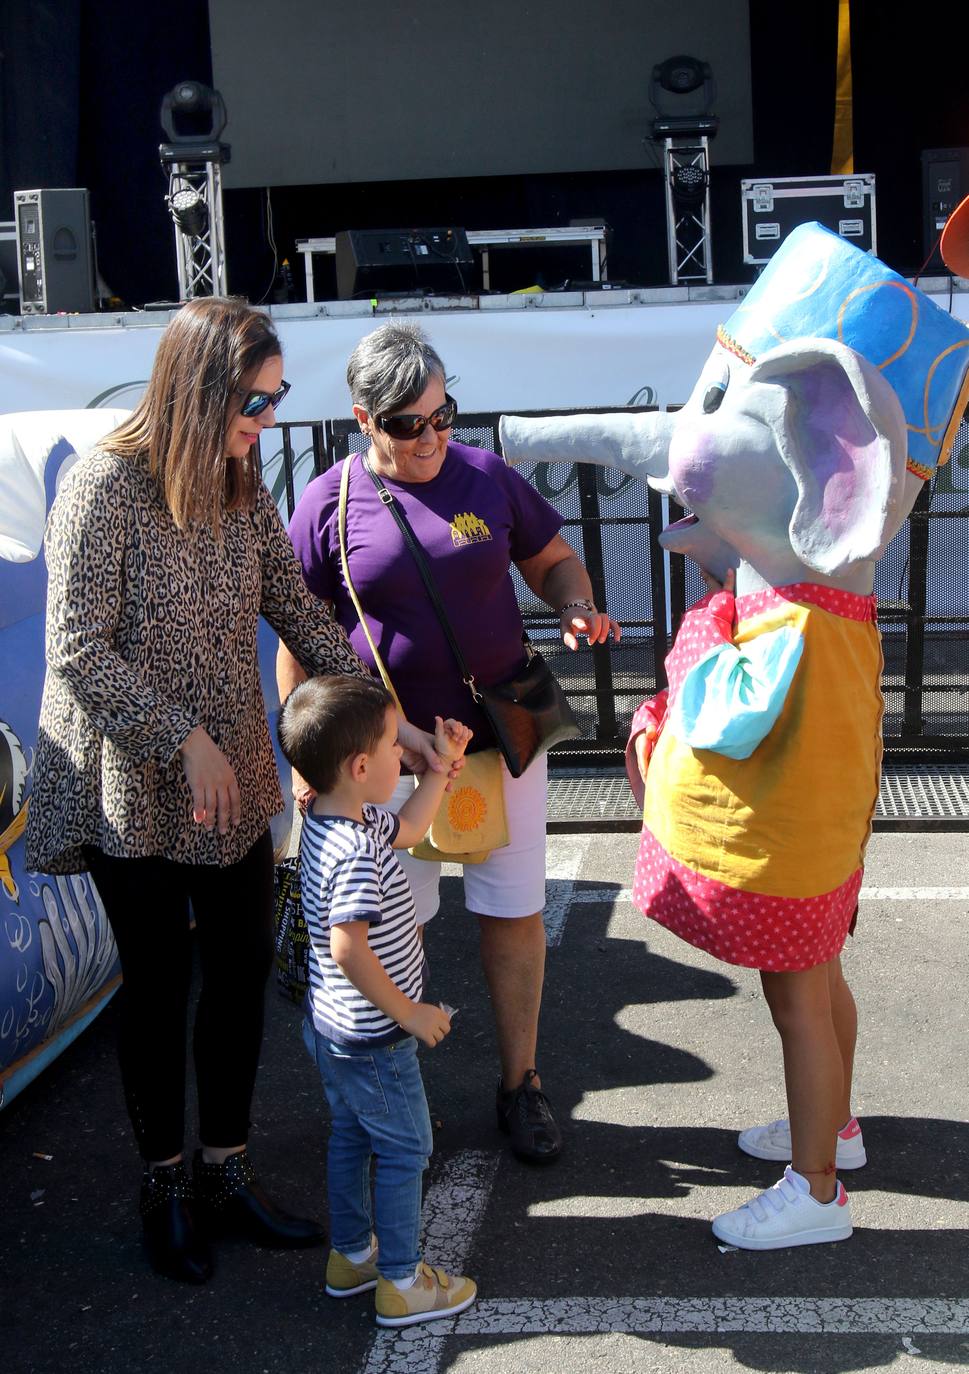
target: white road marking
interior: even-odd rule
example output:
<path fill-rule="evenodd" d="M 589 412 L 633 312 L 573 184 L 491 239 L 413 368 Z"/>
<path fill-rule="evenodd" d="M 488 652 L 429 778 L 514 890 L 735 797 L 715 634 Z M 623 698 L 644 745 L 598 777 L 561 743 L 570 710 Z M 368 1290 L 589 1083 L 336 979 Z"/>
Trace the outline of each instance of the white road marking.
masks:
<path fill-rule="evenodd" d="M 860 891 L 860 901 L 913 901 L 917 900 L 940 901 L 969 901 L 969 887 L 931 887 L 917 888 L 863 887 Z M 601 886 L 572 892 L 569 898 L 571 904 L 590 904 L 631 902 L 633 898 L 632 889 L 613 886 Z"/>
<path fill-rule="evenodd" d="M 590 904 L 632 902 L 633 898 L 632 888 L 618 888 L 614 886 L 602 886 L 594 888 L 586 888 L 573 893 L 570 901 L 574 904 Z"/>
<path fill-rule="evenodd" d="M 583 863 L 593 837 L 588 835 L 568 836 L 568 843 L 550 846 L 547 871 L 546 904 L 543 916 L 547 947 L 556 947 L 561 943 L 570 908 L 578 898 L 575 889 L 575 882 L 580 875 Z M 615 889 L 602 889 L 604 893 Z"/>
<path fill-rule="evenodd" d="M 453 1274 L 462 1274 L 488 1201 L 500 1155 L 481 1151 L 462 1151 L 447 1161 L 439 1179 L 427 1189 L 422 1212 L 422 1253 L 430 1264 Z M 436 1374 L 443 1348 L 433 1337 L 433 1327 L 441 1322 L 433 1322 L 395 1331 L 378 1329 L 361 1374 Z M 449 1327 L 453 1319 L 444 1319 Z"/>
<path fill-rule="evenodd" d="M 969 901 L 969 887 L 900 887 L 896 888 L 862 887 L 860 894 L 861 900 L 887 900 L 908 901 L 912 900 L 959 901 Z"/>
<path fill-rule="evenodd" d="M 422 1329 L 425 1347 L 448 1336 L 575 1335 L 615 1332 L 633 1335 L 645 1333 L 739 1333 L 760 1332 L 821 1335 L 885 1334 L 969 1335 L 969 1300 L 916 1298 L 821 1298 L 780 1296 L 769 1298 L 685 1298 L 579 1297 L 548 1300 L 480 1300 L 459 1317 L 440 1320 Z M 402 1342 L 399 1361 L 377 1367 L 388 1374 L 415 1374 L 432 1368 L 407 1359 Z"/>

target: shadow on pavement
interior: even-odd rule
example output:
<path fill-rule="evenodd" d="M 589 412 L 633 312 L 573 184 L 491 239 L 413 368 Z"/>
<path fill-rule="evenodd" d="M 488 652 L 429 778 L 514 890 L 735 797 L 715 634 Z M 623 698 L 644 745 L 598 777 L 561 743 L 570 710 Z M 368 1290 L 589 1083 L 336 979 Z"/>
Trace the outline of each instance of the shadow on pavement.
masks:
<path fill-rule="evenodd" d="M 708 1226 L 728 1189 L 752 1193 L 775 1182 L 781 1168 L 738 1153 L 735 1131 L 704 1125 L 704 1094 L 715 1100 L 722 1020 L 739 986 L 715 968 L 698 968 L 652 952 L 648 928 L 614 919 L 609 898 L 572 907 L 563 945 L 549 951 L 540 1066 L 567 1138 L 567 1152 L 551 1169 L 528 1168 L 511 1159 L 493 1118 L 496 1060 L 490 1013 L 478 959 L 476 921 L 462 910 L 458 880 L 444 880 L 444 912 L 427 931 L 433 997 L 460 1007 L 452 1036 L 422 1059 L 437 1140 L 431 1178 L 459 1151 L 477 1148 L 500 1156 L 494 1186 L 467 1265 L 485 1299 L 540 1302 L 558 1298 L 955 1298 L 967 1292 L 967 1234 L 948 1225 L 944 1205 L 969 1202 L 969 1125 L 962 1121 L 881 1115 L 863 1119 L 871 1165 L 845 1181 L 857 1199 L 855 1236 L 847 1244 L 759 1254 L 719 1251 Z M 188 1290 L 152 1275 L 142 1255 L 136 1205 L 140 1169 L 130 1139 L 114 1055 L 117 1006 L 112 1003 L 90 1029 L 0 1116 L 0 1171 L 5 1183 L 0 1239 L 5 1302 L 0 1324 L 0 1356 L 6 1374 L 71 1370 L 73 1374 L 231 1370 L 236 1374 L 362 1370 L 374 1331 L 369 1299 L 334 1303 L 321 1293 L 324 1252 L 259 1252 L 238 1244 L 219 1247 L 216 1277 L 205 1288 Z M 266 1037 L 253 1111 L 252 1156 L 281 1203 L 319 1216 L 324 1210 L 325 1113 L 316 1073 L 299 1042 L 300 1011 L 269 989 Z M 731 1351 L 735 1362 L 756 1370 L 845 1371 L 887 1366 L 906 1351 L 896 1335 L 829 1336 L 796 1335 L 735 1332 L 624 1337 L 621 1349 L 608 1332 L 569 1337 L 614 1374 L 650 1368 L 660 1343 L 667 1351 L 657 1368 L 670 1369 L 670 1351 Z M 692 1051 L 636 1031 L 638 1010 L 670 1004 L 671 1032 L 689 1004 L 706 1004 Z M 557 1370 L 532 1337 L 463 1338 L 460 1349 L 493 1350 L 497 1368 Z M 969 1363 L 966 1337 L 916 1336 L 922 1359 Z M 892 1198 L 928 1198 L 929 1230 L 892 1223 Z M 683 1121 L 661 1120 L 654 1099 L 662 1090 L 664 1102 L 683 1103 Z M 448 1369 L 457 1346 L 448 1340 L 439 1369 Z M 877 1206 L 878 1226 L 865 1226 L 866 1211 Z"/>

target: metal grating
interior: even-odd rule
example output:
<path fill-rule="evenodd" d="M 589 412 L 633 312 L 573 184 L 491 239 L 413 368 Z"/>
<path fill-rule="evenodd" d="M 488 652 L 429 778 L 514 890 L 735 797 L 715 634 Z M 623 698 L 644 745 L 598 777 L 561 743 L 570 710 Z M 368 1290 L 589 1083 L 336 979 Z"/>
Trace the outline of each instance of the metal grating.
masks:
<path fill-rule="evenodd" d="M 562 775 L 554 771 L 549 774 L 548 825 L 550 831 L 560 827 L 555 824 L 580 817 L 599 822 L 632 822 L 631 828 L 638 829 L 639 813 L 624 773 L 609 773 L 589 769 L 577 774 Z M 627 829 L 624 823 L 610 826 L 599 825 L 595 828 Z"/>
<path fill-rule="evenodd" d="M 896 828 L 889 823 L 896 821 L 918 820 L 933 828 L 969 829 L 969 767 L 961 764 L 920 764 L 904 765 L 898 764 L 884 769 L 876 818 L 876 828 Z M 887 823 L 881 827 L 877 825 L 881 818 Z"/>
<path fill-rule="evenodd" d="M 969 764 L 885 764 L 873 828 L 880 831 L 928 830 L 937 831 L 969 831 Z M 623 771 L 590 768 L 549 773 L 548 829 L 550 833 L 605 832 L 638 831 L 641 817 Z"/>

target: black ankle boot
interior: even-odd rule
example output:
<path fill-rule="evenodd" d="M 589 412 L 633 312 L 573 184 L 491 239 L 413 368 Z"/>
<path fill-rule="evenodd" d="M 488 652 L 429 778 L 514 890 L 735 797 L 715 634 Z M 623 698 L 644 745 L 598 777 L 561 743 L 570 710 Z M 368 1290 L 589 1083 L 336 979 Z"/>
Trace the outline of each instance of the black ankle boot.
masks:
<path fill-rule="evenodd" d="M 230 1154 L 223 1164 L 205 1162 L 201 1150 L 197 1150 L 192 1164 L 200 1219 L 210 1235 L 233 1235 L 248 1239 L 259 1245 L 281 1248 L 299 1248 L 323 1244 L 326 1234 L 321 1224 L 309 1219 L 295 1217 L 278 1208 L 259 1183 L 246 1150 Z"/>
<path fill-rule="evenodd" d="M 198 1231 L 193 1208 L 194 1190 L 183 1163 L 146 1169 L 141 1187 L 140 1206 L 146 1248 L 152 1265 L 157 1272 L 177 1280 L 199 1284 L 206 1282 L 213 1274 L 213 1264 L 207 1243 Z"/>

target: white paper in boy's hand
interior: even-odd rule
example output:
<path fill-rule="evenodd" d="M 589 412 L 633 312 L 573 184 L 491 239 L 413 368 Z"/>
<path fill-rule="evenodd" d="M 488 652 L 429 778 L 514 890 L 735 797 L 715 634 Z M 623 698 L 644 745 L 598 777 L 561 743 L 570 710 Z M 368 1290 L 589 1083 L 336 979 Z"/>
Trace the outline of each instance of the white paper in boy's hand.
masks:
<path fill-rule="evenodd" d="M 459 1009 L 444 1002 L 440 1002 L 439 1007 L 449 1019 L 453 1019 L 454 1015 L 456 1015 Z"/>

